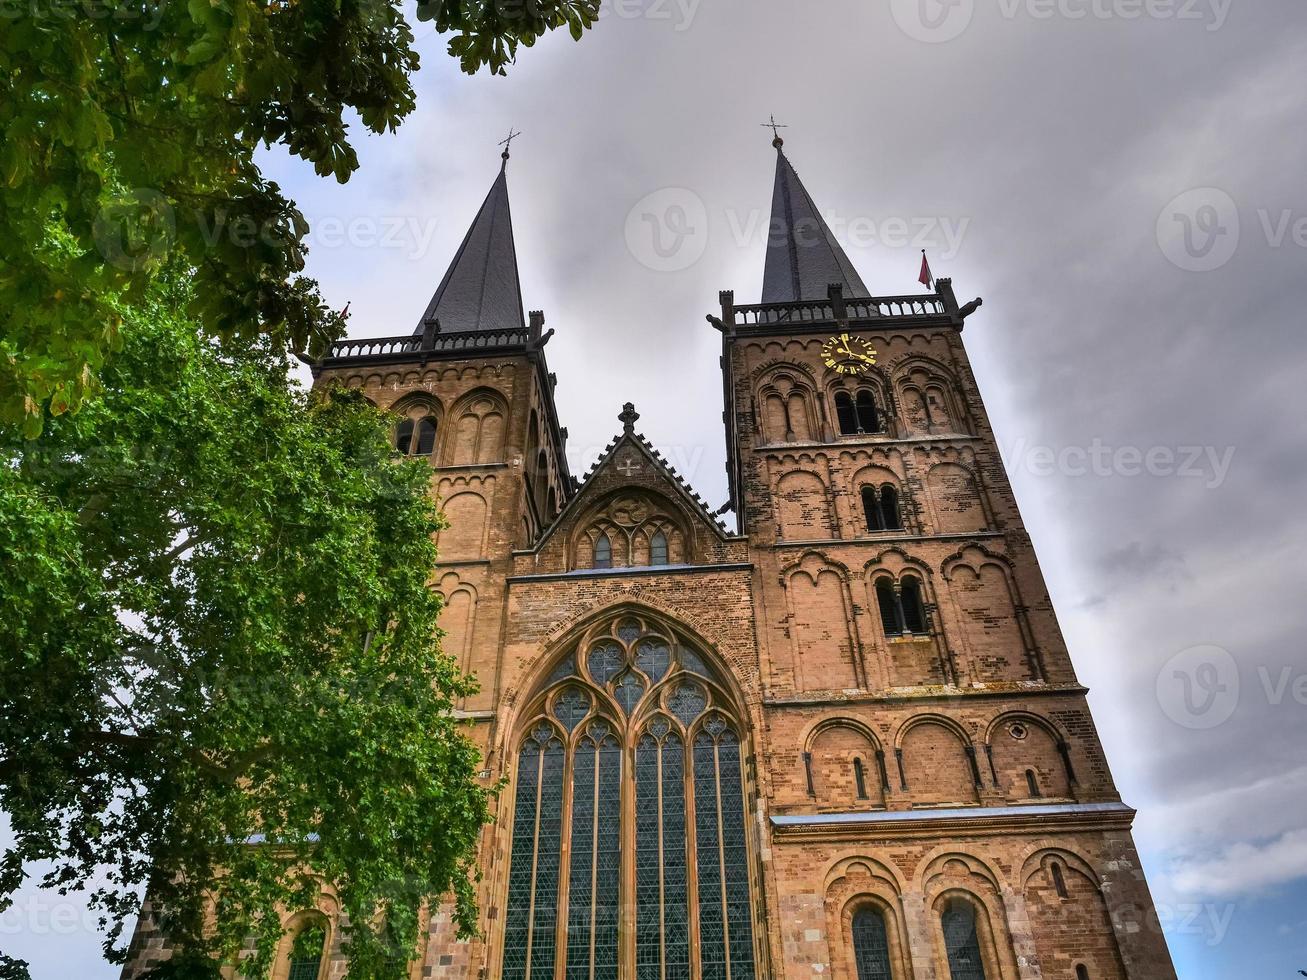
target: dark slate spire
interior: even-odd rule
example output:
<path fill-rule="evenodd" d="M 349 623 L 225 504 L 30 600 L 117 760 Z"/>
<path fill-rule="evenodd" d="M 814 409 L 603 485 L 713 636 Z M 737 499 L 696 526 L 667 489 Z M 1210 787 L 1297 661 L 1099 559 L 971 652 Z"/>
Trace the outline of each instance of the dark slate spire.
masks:
<path fill-rule="evenodd" d="M 439 319 L 441 333 L 525 328 L 506 180 L 506 166 L 509 155 L 505 149 L 501 169 L 455 256 L 417 326 L 414 334 L 422 334 L 425 322 L 432 317 Z"/>
<path fill-rule="evenodd" d="M 763 288 L 762 303 L 826 299 L 830 283 L 842 284 L 845 297 L 868 297 L 869 293 L 841 247 L 832 234 L 783 151 L 783 140 L 777 135 L 772 142 L 778 153 Z"/>

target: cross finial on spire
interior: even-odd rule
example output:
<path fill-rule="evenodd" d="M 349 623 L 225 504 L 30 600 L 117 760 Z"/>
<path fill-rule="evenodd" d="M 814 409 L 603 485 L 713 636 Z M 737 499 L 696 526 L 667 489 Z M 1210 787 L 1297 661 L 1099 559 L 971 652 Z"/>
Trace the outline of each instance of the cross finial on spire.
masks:
<path fill-rule="evenodd" d="M 622 413 L 619 416 L 619 420 L 623 423 L 624 429 L 624 433 L 629 434 L 633 432 L 635 422 L 639 419 L 640 415 L 635 410 L 633 403 L 629 402 L 624 404 Z"/>
<path fill-rule="evenodd" d="M 783 145 L 783 141 L 778 132 L 779 128 L 788 128 L 788 125 L 775 123 L 774 114 L 770 114 L 768 123 L 759 124 L 764 127 L 772 129 L 774 138 L 772 145 L 779 150 Z"/>
<path fill-rule="evenodd" d="M 511 143 L 514 138 L 522 134 L 519 132 L 515 132 L 511 126 L 507 139 L 500 141 L 497 145 L 505 146 L 501 156 L 505 165 L 510 156 Z"/>

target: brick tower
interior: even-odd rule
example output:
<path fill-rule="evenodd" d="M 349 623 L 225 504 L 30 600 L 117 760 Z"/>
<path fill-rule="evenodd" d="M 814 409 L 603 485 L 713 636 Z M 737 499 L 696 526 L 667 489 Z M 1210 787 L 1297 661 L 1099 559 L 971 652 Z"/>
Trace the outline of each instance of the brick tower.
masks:
<path fill-rule="evenodd" d="M 1134 812 L 1119 799 L 1022 522 L 961 339 L 978 301 L 959 308 L 947 279 L 926 295 L 871 297 L 776 141 L 776 182 L 761 304 L 737 305 L 730 291 L 720 295 L 726 442 L 734 531 L 727 528 L 637 431 L 638 413 L 628 403 L 603 457 L 580 483 L 568 474 L 539 314 L 523 317 L 503 168 L 413 335 L 340 343 L 314 369 L 316 382 L 351 385 L 396 414 L 396 450 L 427 458 L 448 521 L 432 583 L 446 598 L 446 647 L 482 685 L 461 711 L 485 755 L 485 779 L 507 779 L 480 849 L 482 938 L 455 942 L 446 910 L 431 914 L 410 977 L 522 980 L 731 980 L 832 977 L 848 980 L 1172 980 L 1175 976 L 1129 832 Z M 328 883 L 320 910 L 286 910 L 289 931 L 273 977 L 339 978 L 345 969 Z M 307 911 L 332 924 L 321 957 L 291 961 L 292 936 Z M 169 953 L 145 916 L 128 976 Z"/>

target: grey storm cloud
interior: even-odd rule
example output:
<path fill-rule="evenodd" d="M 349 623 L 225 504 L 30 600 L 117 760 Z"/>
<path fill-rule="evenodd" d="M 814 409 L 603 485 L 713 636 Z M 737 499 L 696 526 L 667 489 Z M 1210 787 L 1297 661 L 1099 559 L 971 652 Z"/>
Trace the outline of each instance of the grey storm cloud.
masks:
<path fill-rule="evenodd" d="M 1307 22 L 1300 0 L 711 0 L 610 0 L 598 27 L 579 44 L 554 36 L 521 53 L 508 78 L 460 77 L 441 40 L 420 24 L 419 108 L 396 136 L 362 141 L 362 170 L 343 188 L 317 180 L 297 161 L 269 154 L 268 171 L 297 199 L 315 226 L 309 269 L 338 307 L 350 302 L 354 336 L 410 333 L 500 166 L 498 141 L 518 127 L 508 174 L 525 304 L 557 330 L 548 352 L 577 473 L 617 430 L 621 403 L 634 400 L 644 432 L 714 506 L 726 500 L 718 337 L 705 321 L 723 288 L 752 303 L 760 295 L 774 157 L 764 120 L 775 113 L 788 155 L 873 295 L 914 293 L 922 246 L 964 301 L 985 296 L 963 335 L 1124 799 L 1142 810 L 1137 831 L 1159 902 L 1230 901 L 1307 878 L 1307 843 L 1299 831 L 1307 804 L 1306 709 L 1279 680 L 1307 671 L 1301 574 L 1307 500 L 1307 198 L 1302 171 L 1307 155 Z M 1225 718 L 1202 714 L 1171 681 L 1189 649 L 1214 647 L 1229 653 L 1192 677 Z M 1203 962 L 1203 935 L 1170 937 L 1181 964 Z M 1295 922 L 1301 949 L 1307 916 L 1272 897 L 1268 922 Z M 1180 473 L 1180 456 L 1201 449 L 1195 472 Z M 1195 966 L 1181 976 L 1233 976 Z M 1083 460 L 1097 445 L 1106 464 Z"/>

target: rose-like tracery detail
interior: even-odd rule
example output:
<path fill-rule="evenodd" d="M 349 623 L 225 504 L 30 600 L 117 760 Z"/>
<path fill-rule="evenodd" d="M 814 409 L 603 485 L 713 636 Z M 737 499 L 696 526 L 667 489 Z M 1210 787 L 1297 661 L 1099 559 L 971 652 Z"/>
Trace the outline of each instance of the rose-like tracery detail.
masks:
<path fill-rule="evenodd" d="M 565 651 L 566 670 L 549 670 L 541 688 L 528 699 L 519 736 L 501 974 L 507 980 L 616 980 L 628 978 L 752 980 L 755 974 L 745 776 L 738 715 L 715 670 L 668 625 L 643 614 L 628 613 L 591 628 Z M 635 934 L 624 939 L 617 927 L 624 902 L 635 908 Z"/>

